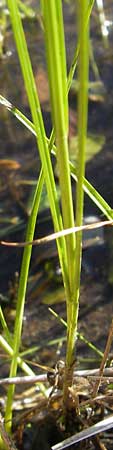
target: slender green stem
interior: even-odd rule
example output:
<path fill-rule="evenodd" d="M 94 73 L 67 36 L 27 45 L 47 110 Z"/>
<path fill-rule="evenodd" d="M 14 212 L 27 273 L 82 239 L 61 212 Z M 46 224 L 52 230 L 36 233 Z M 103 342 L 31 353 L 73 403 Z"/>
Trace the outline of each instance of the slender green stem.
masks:
<path fill-rule="evenodd" d="M 81 226 L 83 222 L 84 193 L 83 186 L 83 180 L 85 172 L 85 157 L 86 145 L 87 127 L 88 105 L 88 82 L 89 60 L 89 27 L 85 25 L 85 20 L 87 3 L 86 0 L 82 0 L 79 4 L 79 10 L 78 15 L 80 42 L 79 65 L 79 85 L 78 108 L 78 132 L 79 146 L 78 159 L 77 163 L 78 165 L 77 172 L 77 176 L 78 180 L 76 194 L 76 226 Z M 81 262 L 82 235 L 81 231 L 77 233 L 76 242 L 76 255 L 77 261 L 75 273 L 75 306 L 73 316 L 73 324 L 75 337 L 76 339 L 78 315 L 79 299 L 80 280 Z"/>
<path fill-rule="evenodd" d="M 24 308 L 26 290 L 28 277 L 29 268 L 30 260 L 31 256 L 32 246 L 29 246 L 24 249 L 22 261 L 20 277 L 19 284 L 18 297 L 17 302 L 16 315 L 14 331 L 14 337 L 13 352 L 12 361 L 10 369 L 10 376 L 16 376 L 18 361 L 18 354 L 20 343 L 22 328 Z M 41 190 L 43 182 L 43 176 L 42 171 L 37 186 L 31 215 L 29 219 L 27 230 L 26 239 L 33 239 L 36 222 L 38 206 L 39 205 Z M 7 432 L 11 430 L 12 418 L 12 401 L 14 393 L 15 387 L 14 385 L 11 385 L 8 390 L 7 400 L 6 405 L 6 411 L 5 416 Z"/>
<path fill-rule="evenodd" d="M 61 192 L 61 198 L 63 221 L 64 228 L 66 228 L 74 226 L 74 218 L 71 185 L 70 174 L 68 160 L 68 110 L 67 87 L 66 59 L 63 23 L 62 4 L 61 0 L 41 0 L 42 10 L 44 23 L 45 39 L 47 62 L 49 84 L 52 116 L 57 146 L 57 158 L 59 173 L 59 180 Z M 68 272 L 70 288 L 70 296 L 73 291 L 74 285 L 75 251 L 75 237 L 73 233 L 72 237 L 67 236 L 66 239 L 67 256 L 68 266 Z"/>
<path fill-rule="evenodd" d="M 88 48 L 89 40 L 88 25 L 86 28 L 85 21 L 87 4 L 86 6 L 86 0 L 82 0 L 79 3 L 79 39 L 80 43 L 79 62 L 79 88 L 78 111 L 78 127 L 79 147 L 77 174 L 78 181 L 77 185 L 76 200 L 76 226 L 82 226 L 83 216 L 84 194 L 83 187 L 83 179 L 85 171 L 85 150 L 86 144 L 87 122 L 87 114 L 88 92 L 88 69 L 89 63 Z M 77 233 L 76 240 L 76 261 L 75 274 L 75 292 L 73 302 L 71 306 L 70 315 L 70 327 L 68 331 L 68 337 L 66 359 L 66 365 L 69 370 L 72 365 L 74 357 L 75 344 L 77 336 L 78 311 L 79 305 L 79 293 L 80 281 L 81 259 L 82 237 L 82 233 L 81 231 Z M 66 387 L 67 380 L 66 378 L 64 388 L 64 398 L 65 400 L 67 385 Z M 68 376 L 68 370 L 66 376 Z"/>

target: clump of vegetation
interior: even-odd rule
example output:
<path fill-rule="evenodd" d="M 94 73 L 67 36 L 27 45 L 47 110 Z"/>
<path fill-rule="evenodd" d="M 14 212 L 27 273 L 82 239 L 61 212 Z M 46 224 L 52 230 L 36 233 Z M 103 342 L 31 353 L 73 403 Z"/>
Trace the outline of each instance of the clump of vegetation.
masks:
<path fill-rule="evenodd" d="M 42 192 L 43 184 L 46 186 L 53 223 L 59 258 L 65 294 L 67 317 L 67 340 L 65 366 L 63 370 L 63 380 L 62 384 L 63 396 L 62 403 L 63 423 L 67 423 L 68 412 L 71 408 L 75 410 L 75 416 L 79 416 L 83 407 L 79 405 L 79 398 L 85 389 L 88 393 L 90 389 L 89 383 L 84 387 L 85 380 L 81 380 L 75 394 L 72 393 L 73 376 L 76 342 L 78 331 L 79 294 L 80 286 L 81 260 L 84 197 L 84 190 L 88 194 L 108 219 L 112 221 L 113 213 L 110 207 L 93 187 L 85 178 L 85 158 L 87 139 L 89 60 L 89 23 L 94 1 L 81 0 L 78 4 L 77 20 L 78 24 L 78 42 L 68 76 L 67 71 L 62 4 L 62 0 L 40 0 L 40 8 L 43 27 L 50 97 L 51 114 L 53 129 L 49 140 L 46 135 L 39 99 L 32 68 L 19 9 L 22 4 L 16 0 L 7 0 L 7 5 L 9 12 L 15 41 L 28 100 L 32 118 L 32 123 L 19 111 L 1 97 L 1 101 L 35 136 L 41 162 L 41 169 L 33 199 L 31 213 L 28 222 L 26 234 L 26 243 L 23 254 L 19 283 L 13 339 L 8 329 L 1 310 L 1 320 L 5 333 L 5 338 L 1 337 L 1 344 L 12 357 L 9 378 L 16 377 L 18 364 L 30 377 L 35 374 L 21 358 L 19 354 L 21 339 L 24 308 L 32 248 L 32 244 Z M 68 94 L 76 67 L 78 61 L 78 150 L 76 167 L 69 160 L 68 134 L 69 120 Z M 11 433 L 12 425 L 12 406 L 15 389 L 14 382 L 8 389 L 5 416 L 5 426 L 7 433 Z M 61 211 L 60 208 L 51 158 L 51 153 L 56 156 L 58 168 L 61 205 Z M 74 206 L 71 183 L 71 175 L 76 182 L 76 209 L 74 215 Z M 10 446 L 1 429 L 2 439 L 1 448 Z M 71 407 L 70 404 L 70 393 L 71 395 Z M 97 388 L 95 395 L 99 392 Z M 93 393 L 93 386 L 91 392 Z"/>

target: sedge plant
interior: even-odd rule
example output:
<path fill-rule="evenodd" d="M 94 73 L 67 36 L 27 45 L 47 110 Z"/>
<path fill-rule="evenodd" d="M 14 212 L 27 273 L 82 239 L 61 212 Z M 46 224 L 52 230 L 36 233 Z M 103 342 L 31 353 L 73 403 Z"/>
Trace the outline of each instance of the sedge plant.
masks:
<path fill-rule="evenodd" d="M 94 1 L 79 0 L 78 5 L 78 45 L 68 78 L 67 79 L 66 58 L 62 4 L 62 0 L 40 0 L 40 5 L 43 23 L 50 96 L 51 111 L 53 127 L 53 131 L 49 140 L 47 139 L 44 126 L 39 99 L 25 37 L 17 0 L 7 0 L 7 5 L 9 10 L 13 32 L 19 58 L 21 69 L 32 117 L 32 123 L 19 112 L 17 114 L 13 108 L 7 106 L 10 111 L 17 116 L 19 120 L 35 134 L 37 146 L 40 156 L 42 167 L 37 184 L 32 206 L 31 214 L 28 223 L 26 235 L 26 241 L 32 241 L 33 239 L 43 185 L 45 182 L 48 195 L 49 203 L 55 232 L 68 228 L 74 227 L 76 221 L 76 226 L 81 226 L 83 221 L 84 190 L 91 196 L 92 200 L 96 202 L 102 211 L 106 214 L 108 218 L 112 218 L 112 210 L 88 182 L 84 179 L 85 171 L 85 154 L 87 127 L 87 103 L 89 52 L 88 48 L 89 44 L 89 18 Z M 73 365 L 77 332 L 81 262 L 81 254 L 82 232 L 79 231 L 76 238 L 74 233 L 69 235 L 60 237 L 57 241 L 58 254 L 61 267 L 65 293 L 67 313 L 67 339 L 66 366 L 63 392 L 65 406 L 68 393 L 68 382 L 71 383 L 73 374 Z M 19 284 L 13 342 L 13 346 L 11 351 L 12 357 L 10 368 L 10 377 L 16 376 L 19 359 L 19 350 L 21 342 L 22 326 L 25 300 L 32 246 L 30 245 L 24 249 Z M 69 161 L 68 140 L 68 123 L 69 119 L 68 98 L 68 92 L 77 62 L 78 56 L 78 76 L 79 86 L 78 109 L 78 129 L 79 147 L 77 167 L 75 169 Z M 8 388 L 5 419 L 7 432 L 10 432 L 12 423 L 12 405 L 15 387 L 13 385 Z M 61 197 L 61 212 L 59 205 L 51 159 L 51 150 L 55 153 L 57 160 L 59 171 L 59 181 Z M 76 200 L 76 213 L 74 218 L 74 211 L 71 184 L 71 172 L 74 179 L 77 179 Z M 56 145 L 53 147 L 54 139 Z"/>
<path fill-rule="evenodd" d="M 53 0 L 48 1 L 41 0 L 42 12 L 44 23 L 44 30 L 47 62 L 48 76 L 50 91 L 51 110 L 56 142 L 57 152 L 57 158 L 59 173 L 59 181 L 61 192 L 61 199 L 63 223 L 64 229 L 74 227 L 74 217 L 70 175 L 68 160 L 69 160 L 68 147 L 68 102 L 67 93 L 66 56 L 64 38 L 62 7 L 61 1 L 54 2 Z M 88 47 L 89 43 L 88 24 L 86 27 L 86 12 L 88 8 L 88 1 L 80 1 L 78 7 L 79 48 L 79 71 L 78 75 L 79 81 L 78 121 L 79 154 L 78 159 L 77 177 L 78 179 L 76 201 L 76 225 L 81 227 L 83 218 L 84 193 L 83 188 L 83 179 L 85 171 L 85 152 L 87 128 L 87 109 L 88 87 L 88 77 L 89 55 Z M 77 334 L 78 311 L 79 299 L 80 274 L 81 266 L 81 255 L 82 231 L 77 233 L 76 242 L 74 234 L 67 236 L 66 241 L 66 247 L 68 271 L 68 280 L 69 288 L 67 292 L 66 302 L 67 310 L 67 340 L 66 363 L 64 387 L 64 404 L 68 394 L 68 383 L 72 382 L 75 345 Z"/>

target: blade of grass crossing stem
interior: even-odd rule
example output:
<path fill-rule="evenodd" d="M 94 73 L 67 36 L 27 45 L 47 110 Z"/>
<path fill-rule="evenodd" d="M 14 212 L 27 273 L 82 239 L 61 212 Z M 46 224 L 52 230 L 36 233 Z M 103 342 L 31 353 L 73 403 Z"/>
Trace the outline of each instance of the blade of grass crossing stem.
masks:
<path fill-rule="evenodd" d="M 74 53 L 73 61 L 72 62 L 68 76 L 68 80 L 67 85 L 68 92 L 69 92 L 71 85 L 74 74 L 76 69 L 79 52 L 80 46 L 80 43 L 78 39 L 78 43 Z M 89 4 L 88 5 L 86 13 L 86 17 L 85 21 L 86 27 L 87 27 L 89 19 L 90 19 L 90 17 L 92 10 L 95 0 L 90 0 Z"/>
<path fill-rule="evenodd" d="M 108 219 L 112 219 L 113 217 L 113 210 L 99 193 L 88 181 L 85 177 L 83 183 L 84 192 L 88 195 L 97 206 L 100 210 Z M 0 94 L 0 102 L 17 118 L 25 127 L 29 129 L 34 136 L 36 136 L 35 127 L 33 123 L 19 110 L 16 108 L 2 96 Z M 77 183 L 77 170 L 75 166 L 70 162 L 69 163 L 71 176 Z M 52 153 L 55 157 L 56 155 L 56 148 L 54 144 L 52 147 Z M 47 138 L 48 145 L 50 144 L 50 140 Z M 44 178 L 43 181 L 44 183 Z"/>
<path fill-rule="evenodd" d="M 42 11 L 44 23 L 44 29 L 46 52 L 49 84 L 52 117 L 55 133 L 57 148 L 57 158 L 59 173 L 59 179 L 61 194 L 61 200 L 63 220 L 63 224 L 64 228 L 73 226 L 74 222 L 73 204 L 72 197 L 70 173 L 69 166 L 68 143 L 68 109 L 67 86 L 66 58 L 65 49 L 64 30 L 63 23 L 62 4 L 61 0 L 41 0 Z M 71 237 L 66 237 L 66 242 L 68 265 L 69 282 L 70 290 L 69 297 L 67 300 L 67 310 L 68 308 L 68 302 L 72 301 L 74 289 L 75 256 L 75 236 L 73 233 Z"/>
<path fill-rule="evenodd" d="M 13 354 L 13 350 L 12 346 L 8 343 L 2 335 L 0 335 L 0 345 L 5 351 L 5 352 L 10 356 L 8 357 L 12 359 Z M 23 371 L 24 371 L 26 375 L 35 375 L 35 373 L 33 371 L 23 359 L 19 356 L 18 357 L 18 364 Z"/>

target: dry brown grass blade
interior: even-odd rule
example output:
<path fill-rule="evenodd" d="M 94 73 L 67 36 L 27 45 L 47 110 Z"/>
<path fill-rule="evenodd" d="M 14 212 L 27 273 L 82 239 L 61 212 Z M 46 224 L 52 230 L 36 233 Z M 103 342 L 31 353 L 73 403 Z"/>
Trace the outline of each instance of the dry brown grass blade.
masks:
<path fill-rule="evenodd" d="M 113 318 L 109 329 L 109 331 L 107 341 L 103 357 L 101 363 L 99 373 L 99 379 L 96 381 L 93 392 L 93 397 L 97 397 L 96 396 L 98 392 L 101 381 L 103 374 L 104 369 L 107 361 L 113 338 Z"/>
<path fill-rule="evenodd" d="M 36 239 L 32 241 L 24 242 L 12 242 L 0 240 L 0 245 L 14 247 L 25 247 L 29 245 L 33 245 L 31 246 L 44 244 L 46 243 L 57 239 L 63 236 L 65 236 L 69 234 L 76 233 L 80 231 L 89 230 L 95 229 L 110 225 L 113 225 L 113 220 L 108 220 L 104 221 L 100 221 L 92 224 L 86 225 L 84 225 L 80 227 L 74 227 L 62 230 L 58 232 L 54 233 L 51 234 L 42 238 Z"/>

